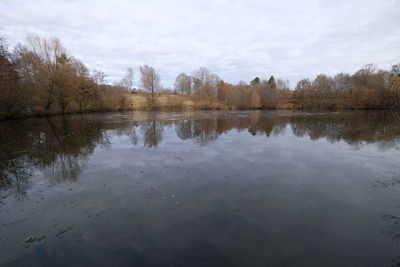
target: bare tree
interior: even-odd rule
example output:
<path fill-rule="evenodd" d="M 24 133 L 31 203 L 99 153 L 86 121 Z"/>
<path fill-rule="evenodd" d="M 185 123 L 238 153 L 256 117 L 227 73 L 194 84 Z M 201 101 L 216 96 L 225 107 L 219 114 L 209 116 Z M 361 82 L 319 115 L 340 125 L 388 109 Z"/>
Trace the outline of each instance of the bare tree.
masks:
<path fill-rule="evenodd" d="M 48 39 L 39 37 L 39 36 L 32 34 L 27 36 L 27 44 L 23 51 L 31 54 L 30 59 L 32 60 L 31 64 L 36 74 L 36 82 L 42 90 L 44 102 L 44 112 L 48 112 L 55 101 L 57 96 L 60 92 L 61 88 L 60 89 L 59 79 L 61 75 L 61 65 L 65 64 L 68 59 L 65 48 L 61 44 L 58 38 L 52 37 Z"/>
<path fill-rule="evenodd" d="M 176 78 L 175 85 L 175 89 L 176 91 L 181 93 L 182 94 L 191 94 L 192 92 L 192 77 L 184 73 L 180 73 Z"/>
<path fill-rule="evenodd" d="M 142 88 L 150 92 L 151 94 L 152 103 L 154 103 L 154 93 L 158 90 L 160 89 L 160 76 L 156 73 L 155 69 L 147 65 L 145 65 L 140 67 L 140 71 L 141 77 L 140 76 L 141 86 Z"/>
<path fill-rule="evenodd" d="M 92 90 L 94 86 L 93 85 L 90 81 L 90 76 L 88 68 L 80 61 L 76 59 L 72 59 L 71 62 L 72 67 L 75 71 L 75 75 L 77 75 L 73 78 L 74 98 L 75 99 L 77 103 L 78 101 L 79 111 L 82 111 L 83 107 L 88 105 L 90 101 L 90 97 L 93 92 Z"/>
<path fill-rule="evenodd" d="M 99 85 L 104 84 L 106 81 L 106 76 L 107 76 L 103 71 L 99 70 L 94 70 L 93 73 L 93 78 L 95 82 Z"/>
<path fill-rule="evenodd" d="M 95 84 L 94 88 L 93 86 L 93 91 L 92 95 L 95 108 L 99 108 L 102 109 L 103 107 L 103 100 L 102 102 L 104 92 L 103 91 L 104 85 L 106 81 L 106 75 L 103 71 L 99 70 L 95 70 L 94 69 L 92 78 Z"/>
<path fill-rule="evenodd" d="M 27 96 L 23 93 L 22 89 L 19 85 L 19 79 L 15 64 L 12 59 L 11 54 L 8 50 L 8 47 L 4 39 L 0 38 L 0 113 L 5 113 L 6 115 L 10 115 L 19 111 L 22 107 L 25 101 L 24 100 Z"/>
<path fill-rule="evenodd" d="M 134 77 L 133 69 L 132 68 L 128 68 L 126 73 L 124 77 L 121 81 L 121 85 L 128 89 L 130 91 L 134 90 L 133 89 Z"/>
<path fill-rule="evenodd" d="M 204 67 L 201 67 L 195 71 L 194 72 L 192 77 L 193 81 L 193 86 L 195 94 L 196 93 L 202 90 L 202 87 L 208 84 L 207 86 L 211 86 L 212 88 L 216 90 L 218 82 L 219 82 L 220 78 L 216 75 L 211 73 L 208 69 Z"/>
<path fill-rule="evenodd" d="M 400 106 L 400 62 L 399 64 L 393 65 L 391 71 L 390 78 L 391 86 L 390 84 L 391 90 L 391 95 L 393 95 L 393 102 L 390 107 L 391 109 L 392 107 L 399 108 Z"/>
<path fill-rule="evenodd" d="M 200 68 L 193 72 L 193 82 L 194 92 L 197 93 L 200 91 L 205 84 L 206 82 L 210 81 L 211 74 L 209 70 L 204 67 L 200 67 Z"/>
<path fill-rule="evenodd" d="M 289 90 L 290 88 L 290 84 L 289 80 L 284 80 L 280 78 L 278 78 L 276 82 L 276 85 L 277 89 L 284 90 Z"/>

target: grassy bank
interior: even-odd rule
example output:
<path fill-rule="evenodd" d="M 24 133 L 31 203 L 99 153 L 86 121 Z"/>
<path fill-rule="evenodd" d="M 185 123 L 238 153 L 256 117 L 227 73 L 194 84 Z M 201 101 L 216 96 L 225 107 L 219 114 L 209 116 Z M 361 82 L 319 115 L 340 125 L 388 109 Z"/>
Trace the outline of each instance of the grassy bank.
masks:
<path fill-rule="evenodd" d="M 113 108 L 112 107 L 94 108 L 89 108 L 79 109 L 74 102 L 69 104 L 67 110 L 63 113 L 58 109 L 54 109 L 48 112 L 27 112 L 10 115 L 4 114 L 0 114 L 0 121 L 23 118 L 48 116 L 51 115 L 60 115 L 86 113 L 103 112 L 138 110 L 142 111 L 153 110 L 161 110 L 165 111 L 172 110 L 235 110 L 258 109 L 304 110 L 336 111 L 339 110 L 357 110 L 344 105 L 337 101 L 332 101 L 329 106 L 332 108 L 326 108 L 312 109 L 302 106 L 301 103 L 292 97 L 280 98 L 275 107 L 273 108 L 267 108 L 261 105 L 261 104 L 250 107 L 228 106 L 221 100 L 214 98 L 210 101 L 205 100 L 195 95 L 191 95 L 168 93 L 155 93 L 153 101 L 150 93 L 140 92 L 142 93 L 128 94 L 124 95 L 124 103 L 117 105 Z"/>
<path fill-rule="evenodd" d="M 207 101 L 193 95 L 171 94 L 166 93 L 160 94 L 155 94 L 154 102 L 151 99 L 151 95 L 146 93 L 131 94 L 129 98 L 130 101 L 131 109 L 136 110 L 165 110 L 172 109 L 181 110 L 192 109 L 201 110 L 216 109 L 214 110 L 223 109 L 244 109 L 239 107 L 233 108 L 227 108 L 223 101 L 216 99 L 211 100 L 213 101 Z M 288 99 L 281 99 L 277 105 L 275 109 L 297 109 L 302 108 L 294 100 Z M 254 109 L 262 109 L 264 106 L 259 105 L 252 107 Z"/>

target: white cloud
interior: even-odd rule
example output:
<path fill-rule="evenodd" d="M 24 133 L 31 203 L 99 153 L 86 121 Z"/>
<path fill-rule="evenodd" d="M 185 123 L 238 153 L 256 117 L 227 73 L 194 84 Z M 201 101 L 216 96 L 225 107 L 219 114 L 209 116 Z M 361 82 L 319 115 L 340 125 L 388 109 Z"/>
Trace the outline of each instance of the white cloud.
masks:
<path fill-rule="evenodd" d="M 379 67 L 388 69 L 390 65 L 400 61 L 400 22 L 398 18 L 400 7 L 395 0 L 369 1 L 326 1 L 322 0 L 306 1 L 289 0 L 273 1 L 240 0 L 166 1 L 130 1 L 126 0 L 110 1 L 97 1 L 3 0 L 0 4 L 0 34 L 7 37 L 11 44 L 23 41 L 27 33 L 33 32 L 46 36 L 58 36 L 72 54 L 80 59 L 92 68 L 105 70 L 111 81 L 122 77 L 127 67 L 133 67 L 136 71 L 139 65 L 146 64 L 154 66 L 160 72 L 164 86 L 171 86 L 177 74 L 184 72 L 190 73 L 201 65 L 207 67 L 227 81 L 236 83 L 240 80 L 250 81 L 255 75 L 267 78 L 270 74 L 290 80 L 293 84 L 303 77 L 313 77 L 319 73 L 335 74 L 339 71 L 352 72 L 368 63 L 376 63 Z"/>

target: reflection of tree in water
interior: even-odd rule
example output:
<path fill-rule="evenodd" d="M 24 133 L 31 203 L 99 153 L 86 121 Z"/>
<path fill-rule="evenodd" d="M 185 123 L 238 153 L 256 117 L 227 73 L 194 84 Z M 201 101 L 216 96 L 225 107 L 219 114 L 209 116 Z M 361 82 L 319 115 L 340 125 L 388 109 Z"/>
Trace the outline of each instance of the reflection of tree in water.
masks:
<path fill-rule="evenodd" d="M 18 124 L 11 124 L 8 122 L 4 122 L 0 128 L 0 189 L 3 191 L 9 191 L 19 197 L 24 197 L 29 186 L 29 179 L 32 174 L 32 167 L 30 164 L 29 159 L 20 146 L 26 143 L 24 142 L 15 142 L 8 137 L 20 137 L 18 133 L 15 133 L 15 128 L 18 128 Z"/>
<path fill-rule="evenodd" d="M 144 145 L 147 147 L 157 147 L 157 146 L 162 140 L 162 135 L 164 130 L 164 126 L 162 122 L 153 120 L 151 121 L 147 121 L 142 123 L 141 126 L 141 131 L 143 135 L 144 141 Z"/>
<path fill-rule="evenodd" d="M 208 119 L 203 119 L 183 120 L 176 122 L 176 132 L 178 137 L 184 140 L 187 139 L 192 139 L 196 143 L 202 145 L 206 145 L 212 141 L 217 139 L 219 135 L 217 132 L 217 122 L 216 118 L 212 118 Z"/>
<path fill-rule="evenodd" d="M 192 139 L 193 134 L 194 120 L 190 120 L 181 120 L 177 122 L 176 123 L 176 133 L 179 138 L 183 140 L 190 139 Z"/>
<path fill-rule="evenodd" d="M 112 136 L 129 136 L 132 144 L 137 145 L 142 137 L 145 147 L 156 147 L 162 142 L 165 126 L 174 125 L 177 136 L 184 140 L 189 139 L 201 145 L 206 145 L 217 139 L 219 135 L 226 133 L 234 129 L 240 132 L 247 131 L 253 135 L 275 136 L 283 133 L 289 124 L 295 136 L 308 137 L 313 140 L 324 138 L 331 142 L 344 141 L 357 148 L 365 143 L 376 143 L 379 149 L 386 150 L 390 148 L 399 149 L 400 139 L 400 117 L 398 113 L 382 112 L 358 112 L 314 114 L 300 113 L 280 113 L 253 111 L 251 112 L 211 112 L 184 116 L 179 120 L 168 120 L 168 116 L 158 119 L 153 118 L 143 121 L 133 121 L 128 118 L 115 120 L 111 117 L 96 114 L 88 115 L 57 116 L 46 119 L 35 119 L 5 122 L 1 122 L 0 133 L 0 189 L 14 191 L 21 195 L 29 185 L 30 174 L 37 169 L 43 171 L 52 182 L 56 183 L 67 180 L 74 181 L 78 178 L 87 160 L 93 152 L 96 146 L 107 148 L 111 145 L 110 141 Z"/>
<path fill-rule="evenodd" d="M 195 143 L 197 143 L 201 145 L 206 145 L 212 141 L 216 140 L 218 138 L 218 134 L 216 130 L 217 128 L 217 120 L 213 119 L 203 119 L 199 120 L 196 120 L 193 129 L 193 135 L 192 139 L 193 139 Z"/>
<path fill-rule="evenodd" d="M 51 158 L 48 164 L 46 164 L 42 167 L 44 167 L 48 177 L 51 177 L 51 182 L 55 183 L 59 183 L 65 180 L 76 181 L 81 171 L 80 164 L 85 158 L 81 158 L 81 151 L 73 151 L 77 148 L 75 146 L 81 142 L 71 142 L 70 133 L 74 131 L 70 129 L 71 127 L 68 121 L 64 119 L 59 128 L 51 119 L 47 118 L 47 122 L 49 126 L 50 130 L 48 136 L 44 135 L 44 137 L 52 140 L 52 145 L 50 149 L 46 151 Z"/>
<path fill-rule="evenodd" d="M 29 162 L 22 158 L 12 159 L 8 160 L 1 156 L 0 163 L 0 189 L 5 191 L 9 190 L 17 196 L 21 197 L 25 196 L 26 191 L 29 186 L 29 178 L 31 175 L 31 168 L 27 164 Z"/>
<path fill-rule="evenodd" d="M 381 149 L 386 149 L 400 142 L 400 123 L 395 113 L 381 112 L 353 112 L 340 114 L 333 113 L 327 114 L 323 114 L 316 116 L 296 116 L 291 121 L 292 130 L 295 135 L 301 137 L 308 136 L 313 140 L 317 140 L 321 138 L 327 138 L 331 143 L 343 140 L 349 144 L 356 148 L 360 147 L 363 143 L 377 143 Z"/>
<path fill-rule="evenodd" d="M 0 189 L 15 191 L 18 195 L 22 196 L 28 187 L 30 174 L 36 169 L 42 170 L 52 183 L 58 183 L 66 180 L 75 181 L 78 177 L 83 165 L 86 161 L 88 156 L 92 153 L 97 144 L 101 144 L 105 146 L 109 143 L 108 138 L 103 129 L 103 123 L 94 119 L 95 117 L 91 119 L 73 116 L 69 117 L 64 117 L 60 116 L 51 118 L 2 123 L 1 131 L 1 135 L 0 182 Z"/>
<path fill-rule="evenodd" d="M 83 149 L 82 154 L 76 155 L 65 153 L 60 153 L 54 160 L 51 164 L 44 169 L 46 176 L 50 178 L 51 183 L 56 184 L 60 183 L 64 181 L 69 181 L 73 182 L 77 180 L 86 161 L 89 154 L 89 150 Z"/>
<path fill-rule="evenodd" d="M 360 147 L 365 143 L 376 143 L 379 149 L 384 150 L 391 148 L 399 149 L 400 137 L 400 121 L 397 113 L 379 112 L 362 112 L 306 114 L 301 113 L 282 115 L 271 115 L 257 111 L 252 111 L 250 115 L 244 116 L 216 113 L 211 115 L 207 118 L 192 118 L 181 120 L 176 122 L 176 133 L 178 137 L 184 140 L 191 139 L 200 144 L 205 145 L 212 141 L 217 139 L 220 134 L 225 133 L 233 129 L 240 131 L 246 130 L 252 135 L 258 135 L 275 136 L 284 133 L 287 125 L 291 126 L 293 134 L 299 137 L 308 137 L 312 140 L 317 140 L 321 138 L 325 138 L 332 143 L 335 142 L 344 141 L 356 148 Z"/>
<path fill-rule="evenodd" d="M 281 134 L 284 133 L 287 124 L 285 121 L 284 123 L 275 125 L 276 122 L 269 120 L 264 120 L 262 124 L 263 125 L 255 125 L 249 128 L 248 127 L 248 132 L 254 136 L 257 135 L 266 135 L 266 137 L 270 137 L 271 135 L 276 136 Z"/>
<path fill-rule="evenodd" d="M 133 127 L 129 127 L 130 131 L 128 135 L 130 138 L 131 142 L 133 145 L 137 145 L 138 143 L 139 138 L 138 137 L 136 130 L 136 125 L 133 125 Z"/>

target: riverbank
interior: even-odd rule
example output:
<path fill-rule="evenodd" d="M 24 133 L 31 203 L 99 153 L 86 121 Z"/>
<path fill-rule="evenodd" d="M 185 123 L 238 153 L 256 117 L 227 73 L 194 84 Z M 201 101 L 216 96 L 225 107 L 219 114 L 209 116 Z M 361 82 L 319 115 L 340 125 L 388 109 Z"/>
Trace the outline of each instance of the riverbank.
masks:
<path fill-rule="evenodd" d="M 330 109 L 308 109 L 303 107 L 299 102 L 292 98 L 281 98 L 274 108 L 266 108 L 260 104 L 245 108 L 241 107 L 227 107 L 223 101 L 214 98 L 210 101 L 207 101 L 195 95 L 186 95 L 170 93 L 156 93 L 153 102 L 149 93 L 137 93 L 135 94 L 129 94 L 125 96 L 124 105 L 117 106 L 116 108 L 91 108 L 77 109 L 75 105 L 71 104 L 69 109 L 67 109 L 64 113 L 58 110 L 53 110 L 49 112 L 29 112 L 14 114 L 0 114 L 0 121 L 37 117 L 74 114 L 95 113 L 126 111 L 148 111 L 153 110 L 157 111 L 190 110 L 253 110 L 257 109 L 288 110 L 325 111 L 369 110 L 388 110 L 386 109 L 358 109 L 350 108 L 340 103 L 336 103 L 332 102 Z"/>

